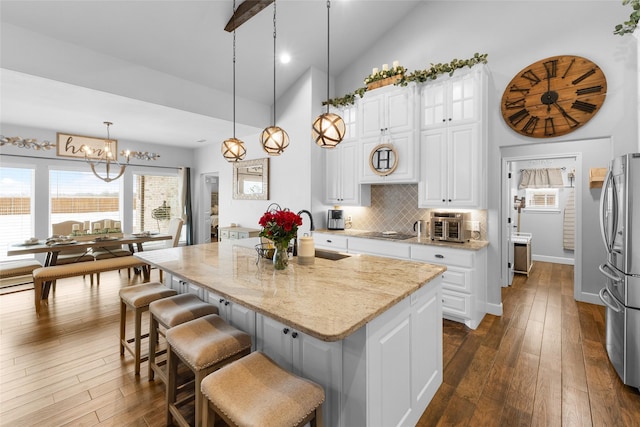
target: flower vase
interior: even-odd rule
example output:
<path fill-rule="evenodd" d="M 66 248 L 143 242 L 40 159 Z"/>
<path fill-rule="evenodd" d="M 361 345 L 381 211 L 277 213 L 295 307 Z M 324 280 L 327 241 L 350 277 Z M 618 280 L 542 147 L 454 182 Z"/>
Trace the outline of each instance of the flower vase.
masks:
<path fill-rule="evenodd" d="M 282 270 L 288 267 L 288 249 L 289 241 L 285 241 L 283 242 L 275 242 L 275 251 L 273 257 L 273 265 L 276 270 Z"/>

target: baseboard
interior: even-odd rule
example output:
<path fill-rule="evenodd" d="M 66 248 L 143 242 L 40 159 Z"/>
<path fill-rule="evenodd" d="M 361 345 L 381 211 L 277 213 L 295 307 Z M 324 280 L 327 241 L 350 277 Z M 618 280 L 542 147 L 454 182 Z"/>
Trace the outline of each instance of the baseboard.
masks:
<path fill-rule="evenodd" d="M 532 255 L 532 259 L 533 261 L 537 261 L 553 263 L 572 265 L 574 265 L 575 261 L 573 258 L 560 257 L 556 257 L 540 255 Z"/>
<path fill-rule="evenodd" d="M 602 301 L 601 301 L 598 293 L 595 294 L 587 292 L 582 292 L 580 295 L 580 299 L 579 301 L 587 303 L 589 303 L 597 305 L 604 305 Z"/>
<path fill-rule="evenodd" d="M 491 314 L 497 316 L 502 316 L 503 312 L 503 305 L 502 303 L 496 304 L 490 303 L 486 303 L 486 310 L 488 314 Z"/>

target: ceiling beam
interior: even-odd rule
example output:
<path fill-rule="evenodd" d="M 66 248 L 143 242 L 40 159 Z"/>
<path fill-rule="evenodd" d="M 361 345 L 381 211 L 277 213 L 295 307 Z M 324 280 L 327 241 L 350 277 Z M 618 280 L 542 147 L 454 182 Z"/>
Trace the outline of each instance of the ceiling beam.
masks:
<path fill-rule="evenodd" d="M 237 7 L 235 12 L 224 28 L 228 32 L 232 32 L 244 23 L 257 14 L 272 3 L 275 0 L 246 0 Z"/>

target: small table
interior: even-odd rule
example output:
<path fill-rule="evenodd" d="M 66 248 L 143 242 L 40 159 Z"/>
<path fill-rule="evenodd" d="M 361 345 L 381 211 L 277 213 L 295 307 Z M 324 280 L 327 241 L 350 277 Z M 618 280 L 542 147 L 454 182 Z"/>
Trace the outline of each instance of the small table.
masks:
<path fill-rule="evenodd" d="M 254 237 L 259 237 L 260 229 L 255 229 L 243 227 L 218 227 L 218 237 L 220 241 L 230 239 L 228 240 L 242 239 Z"/>

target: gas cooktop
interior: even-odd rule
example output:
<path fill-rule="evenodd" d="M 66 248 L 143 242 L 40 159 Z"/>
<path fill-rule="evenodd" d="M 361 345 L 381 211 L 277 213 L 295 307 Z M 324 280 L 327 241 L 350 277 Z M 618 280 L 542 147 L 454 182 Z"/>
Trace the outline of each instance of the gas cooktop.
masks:
<path fill-rule="evenodd" d="M 372 232 L 359 233 L 356 237 L 362 237 L 381 238 L 393 240 L 404 240 L 409 239 L 415 237 L 414 235 L 404 233 L 390 232 L 376 232 L 372 231 Z"/>

